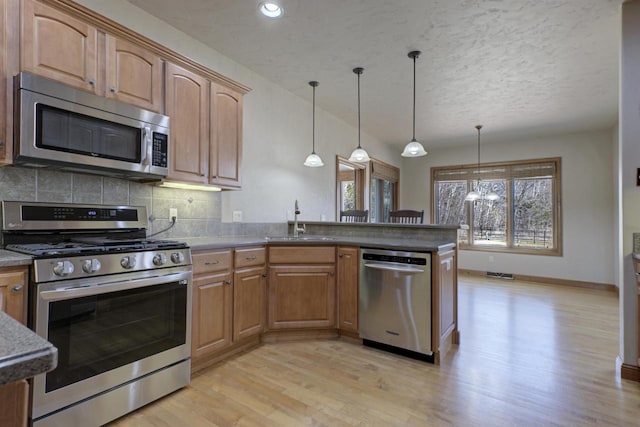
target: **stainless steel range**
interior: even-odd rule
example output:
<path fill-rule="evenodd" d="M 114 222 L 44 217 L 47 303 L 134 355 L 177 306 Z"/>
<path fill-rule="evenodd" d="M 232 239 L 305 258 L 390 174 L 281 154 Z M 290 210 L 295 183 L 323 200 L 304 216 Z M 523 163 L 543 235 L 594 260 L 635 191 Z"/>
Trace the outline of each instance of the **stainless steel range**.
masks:
<path fill-rule="evenodd" d="M 145 207 L 62 204 L 3 201 L 2 206 L 2 235 L 6 249 L 34 256 L 29 295 L 29 326 L 58 348 L 58 368 L 35 377 L 32 386 L 32 420 L 34 426 L 96 426 L 101 425 L 189 384 L 190 377 L 191 298 L 192 274 L 190 249 L 182 242 L 146 239 L 147 215 Z"/>

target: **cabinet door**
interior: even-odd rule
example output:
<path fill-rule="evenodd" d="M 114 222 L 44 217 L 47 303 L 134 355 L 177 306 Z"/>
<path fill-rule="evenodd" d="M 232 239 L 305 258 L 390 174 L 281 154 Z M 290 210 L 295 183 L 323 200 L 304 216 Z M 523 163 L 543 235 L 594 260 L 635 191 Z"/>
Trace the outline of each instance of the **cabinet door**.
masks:
<path fill-rule="evenodd" d="M 207 175 L 208 171 L 209 141 L 209 82 L 203 77 L 170 63 L 166 65 L 166 96 L 165 113 L 170 116 L 171 124 L 170 138 L 169 179 L 205 184 L 208 183 Z"/>
<path fill-rule="evenodd" d="M 279 265 L 270 267 L 269 280 L 269 329 L 320 328 L 336 328 L 335 311 L 335 266 L 313 265 Z"/>
<path fill-rule="evenodd" d="M 49 78 L 82 89 L 96 93 L 102 93 L 97 73 L 97 29 L 83 22 L 58 11 L 50 7 L 31 0 L 23 0 L 22 8 L 21 66 L 23 70 Z"/>
<path fill-rule="evenodd" d="M 27 277 L 28 267 L 10 267 L 0 269 L 0 309 L 22 323 L 26 325 L 26 312 L 27 290 Z"/>
<path fill-rule="evenodd" d="M 238 271 L 234 275 L 234 288 L 233 305 L 234 309 L 233 318 L 233 340 L 236 341 L 263 332 L 266 321 L 265 308 L 266 278 L 266 268 L 263 266 L 261 267 Z"/>
<path fill-rule="evenodd" d="M 233 294 L 231 276 L 230 272 L 220 274 L 195 277 L 193 282 L 192 315 L 192 358 L 196 359 L 222 349 L 231 344 L 232 332 L 231 326 L 232 316 L 232 300 Z"/>
<path fill-rule="evenodd" d="M 338 247 L 337 272 L 338 270 L 337 283 L 338 311 L 338 328 L 344 330 L 354 332 L 358 332 L 358 288 L 359 252 L 357 247 Z"/>
<path fill-rule="evenodd" d="M 26 380 L 22 380 L 1 386 L 0 387 L 0 426 L 7 427 L 23 427 L 28 425 L 28 396 L 29 387 Z"/>
<path fill-rule="evenodd" d="M 211 83 L 211 140 L 210 165 L 210 183 L 228 187 L 241 187 L 241 180 L 240 171 L 242 156 L 242 131 L 243 99 L 241 94 L 218 84 Z"/>
<path fill-rule="evenodd" d="M 106 64 L 107 80 L 106 96 L 149 110 L 160 112 L 162 108 L 162 61 L 159 56 L 135 44 L 107 35 L 106 40 Z"/>

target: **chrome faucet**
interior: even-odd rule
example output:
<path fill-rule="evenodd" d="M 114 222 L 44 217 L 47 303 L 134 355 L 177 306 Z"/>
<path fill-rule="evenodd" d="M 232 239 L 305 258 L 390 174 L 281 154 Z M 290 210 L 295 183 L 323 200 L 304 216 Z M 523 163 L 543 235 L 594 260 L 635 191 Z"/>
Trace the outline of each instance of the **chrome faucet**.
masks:
<path fill-rule="evenodd" d="M 297 199 L 295 201 L 294 212 L 294 216 L 293 235 L 294 239 L 300 238 L 299 237 L 299 233 L 303 233 L 307 230 L 304 224 L 300 229 L 298 226 L 298 216 L 300 212 Z"/>

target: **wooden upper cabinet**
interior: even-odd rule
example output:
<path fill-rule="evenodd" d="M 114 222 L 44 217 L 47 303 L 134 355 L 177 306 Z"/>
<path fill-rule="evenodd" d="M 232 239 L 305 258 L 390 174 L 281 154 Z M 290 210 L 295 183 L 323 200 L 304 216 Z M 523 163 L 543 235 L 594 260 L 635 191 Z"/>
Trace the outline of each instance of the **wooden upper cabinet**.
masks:
<path fill-rule="evenodd" d="M 21 266 L 19 267 L 9 267 L 0 269 L 0 310 L 5 312 L 22 323 L 26 324 L 27 279 L 28 267 Z"/>
<path fill-rule="evenodd" d="M 242 132 L 243 98 L 241 94 L 216 83 L 211 83 L 211 137 L 210 160 L 210 183 L 226 187 L 241 187 L 241 178 L 240 171 L 242 156 Z"/>
<path fill-rule="evenodd" d="M 29 72 L 98 94 L 102 91 L 98 77 L 97 44 L 97 28 L 65 14 L 51 7 L 36 2 L 32 0 L 22 0 L 21 70 Z"/>
<path fill-rule="evenodd" d="M 209 145 L 209 81 L 203 77 L 174 64 L 167 63 L 165 85 L 166 90 L 165 113 L 170 117 L 171 123 L 170 140 L 169 179 L 203 184 L 207 184 Z"/>
<path fill-rule="evenodd" d="M 107 97 L 116 99 L 123 102 L 156 112 L 162 112 L 162 80 L 163 76 L 162 59 L 157 55 L 133 43 L 108 35 L 106 35 L 106 84 L 105 93 Z"/>

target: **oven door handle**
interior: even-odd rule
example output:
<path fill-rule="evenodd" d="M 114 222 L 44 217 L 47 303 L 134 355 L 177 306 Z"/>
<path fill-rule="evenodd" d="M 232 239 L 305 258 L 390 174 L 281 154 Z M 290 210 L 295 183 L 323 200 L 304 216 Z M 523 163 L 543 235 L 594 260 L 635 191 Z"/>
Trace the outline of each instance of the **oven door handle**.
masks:
<path fill-rule="evenodd" d="M 164 275 L 157 275 L 145 278 L 123 280 L 104 283 L 97 281 L 73 285 L 73 284 L 65 286 L 63 284 L 53 289 L 39 291 L 39 298 L 45 301 L 55 301 L 76 298 L 139 288 L 176 282 L 186 286 L 191 282 L 192 272 L 180 272 Z"/>
<path fill-rule="evenodd" d="M 426 270 L 418 268 L 412 266 L 402 267 L 396 264 L 376 263 L 365 263 L 364 266 L 368 268 L 380 270 L 384 270 L 389 271 L 405 273 L 411 274 L 424 273 Z"/>

